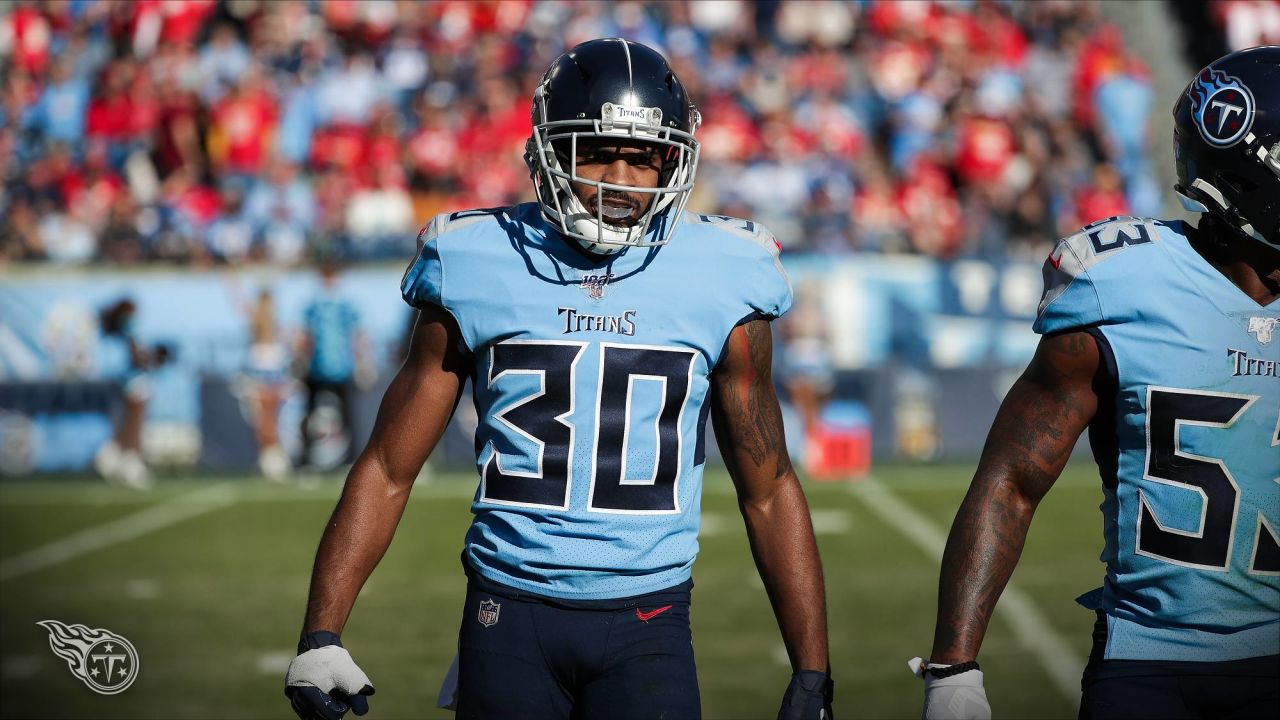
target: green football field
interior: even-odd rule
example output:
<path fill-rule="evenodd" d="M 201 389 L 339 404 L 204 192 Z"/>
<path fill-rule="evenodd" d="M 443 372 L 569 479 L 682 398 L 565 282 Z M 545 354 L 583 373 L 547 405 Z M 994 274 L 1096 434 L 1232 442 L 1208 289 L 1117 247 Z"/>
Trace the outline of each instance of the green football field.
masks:
<path fill-rule="evenodd" d="M 155 490 L 139 493 L 81 480 L 0 482 L 0 715 L 7 718 L 292 718 L 280 688 L 299 630 L 314 547 L 340 487 L 340 477 L 324 478 L 308 487 L 278 486 L 246 478 L 163 479 Z M 844 718 L 918 718 L 923 685 L 905 668 L 907 659 L 930 651 L 941 543 L 970 476 L 968 466 L 880 466 L 869 481 L 807 485 L 827 577 L 837 717 Z M 1078 678 L 1087 653 L 1092 614 L 1073 604 L 1075 596 L 1101 583 L 1101 491 L 1091 464 L 1073 464 L 1039 509 L 1021 565 L 996 613 L 981 656 L 990 701 L 998 718 L 1074 717 Z M 474 482 L 464 475 L 438 475 L 416 488 L 394 544 L 366 587 L 343 636 L 345 644 L 377 685 L 370 718 L 452 717 L 433 707 L 439 682 L 453 654 L 465 584 L 458 559 Z M 789 675 L 782 644 L 751 559 L 728 477 L 722 472 L 707 472 L 700 557 L 695 567 L 694 636 L 705 718 L 773 718 Z M 48 619 L 111 630 L 129 639 L 140 654 L 137 681 L 120 695 L 101 696 L 86 688 L 51 651 L 46 631 L 35 623 Z"/>

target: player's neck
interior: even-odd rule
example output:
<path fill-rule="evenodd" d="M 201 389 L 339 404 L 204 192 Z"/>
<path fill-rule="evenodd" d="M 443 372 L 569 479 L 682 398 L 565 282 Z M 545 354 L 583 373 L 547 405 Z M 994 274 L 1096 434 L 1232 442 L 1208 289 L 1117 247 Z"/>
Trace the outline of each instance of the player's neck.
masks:
<path fill-rule="evenodd" d="M 1238 260 L 1230 264 L 1218 268 L 1226 277 L 1234 282 L 1239 288 L 1262 306 L 1269 305 L 1280 296 L 1280 265 L 1272 264 L 1269 271 L 1264 274 L 1264 270 L 1244 260 Z"/>
<path fill-rule="evenodd" d="M 1234 238 L 1224 243 L 1212 235 L 1216 232 L 1230 232 L 1224 228 L 1216 227 L 1217 223 L 1202 221 L 1196 242 L 1193 243 L 1197 251 L 1221 273 L 1261 306 L 1268 305 L 1280 297 L 1280 253 L 1265 246 L 1259 242 Z"/>

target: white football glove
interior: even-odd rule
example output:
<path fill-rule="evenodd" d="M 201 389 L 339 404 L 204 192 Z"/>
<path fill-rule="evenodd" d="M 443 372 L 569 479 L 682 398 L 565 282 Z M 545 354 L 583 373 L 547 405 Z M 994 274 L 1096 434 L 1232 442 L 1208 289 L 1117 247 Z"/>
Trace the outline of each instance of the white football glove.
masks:
<path fill-rule="evenodd" d="M 368 712 L 368 697 L 375 692 L 369 677 L 355 664 L 347 650 L 340 645 L 336 635 L 332 635 L 333 643 L 307 649 L 294 658 L 288 669 L 285 691 L 296 714 L 304 720 L 340 720 L 349 709 L 359 716 Z"/>
<path fill-rule="evenodd" d="M 991 710 L 985 694 L 982 671 L 976 668 L 946 677 L 937 677 L 926 670 L 943 670 L 952 666 L 943 664 L 929 663 L 917 657 L 909 661 L 908 665 L 912 672 L 925 680 L 925 699 L 922 715 L 923 720 L 991 720 Z"/>

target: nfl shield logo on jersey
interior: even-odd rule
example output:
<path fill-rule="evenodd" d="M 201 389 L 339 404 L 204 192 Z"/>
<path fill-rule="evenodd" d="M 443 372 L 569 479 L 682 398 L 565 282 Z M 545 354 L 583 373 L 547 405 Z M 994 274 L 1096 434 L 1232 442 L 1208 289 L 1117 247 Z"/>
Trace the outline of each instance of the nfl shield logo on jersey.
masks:
<path fill-rule="evenodd" d="M 1269 344 L 1272 339 L 1276 325 L 1280 322 L 1280 318 L 1272 317 L 1256 317 L 1249 317 L 1248 331 L 1256 336 L 1259 343 L 1264 345 Z"/>
<path fill-rule="evenodd" d="M 501 605 L 491 600 L 484 600 L 480 602 L 478 616 L 479 622 L 486 627 L 490 627 L 494 625 L 498 622 Z"/>

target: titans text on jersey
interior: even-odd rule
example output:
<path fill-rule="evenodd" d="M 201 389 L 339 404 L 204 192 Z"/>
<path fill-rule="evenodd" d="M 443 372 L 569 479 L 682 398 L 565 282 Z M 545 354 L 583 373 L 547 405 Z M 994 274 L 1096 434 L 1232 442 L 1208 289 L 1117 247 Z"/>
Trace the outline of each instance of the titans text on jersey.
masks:
<path fill-rule="evenodd" d="M 1103 477 L 1106 580 L 1102 588 L 1080 598 L 1082 603 L 1105 612 L 1107 623 L 1106 659 L 1222 661 L 1275 654 L 1280 645 L 1280 383 L 1276 382 L 1280 345 L 1258 329 L 1275 325 L 1280 315 L 1280 300 L 1263 308 L 1193 250 L 1182 223 L 1120 217 L 1096 223 L 1058 244 L 1045 266 L 1045 292 L 1034 329 L 1042 335 L 1084 329 L 1098 340 L 1112 383 L 1112 397 L 1104 399 L 1090 428 L 1090 441 Z"/>
<path fill-rule="evenodd" d="M 790 307 L 792 294 L 772 236 L 759 224 L 732 218 L 685 213 L 670 244 L 593 257 L 564 241 L 531 203 L 507 208 L 438 215 L 423 232 L 419 254 L 402 279 L 402 296 L 413 306 L 436 305 L 454 315 L 474 362 L 472 381 L 480 423 L 476 436 L 476 463 L 481 480 L 472 508 L 475 517 L 466 539 L 465 559 L 476 572 L 493 581 L 549 597 L 585 600 L 631 596 L 670 587 L 687 579 L 696 553 L 709 379 L 732 329 L 747 319 L 780 317 Z"/>

